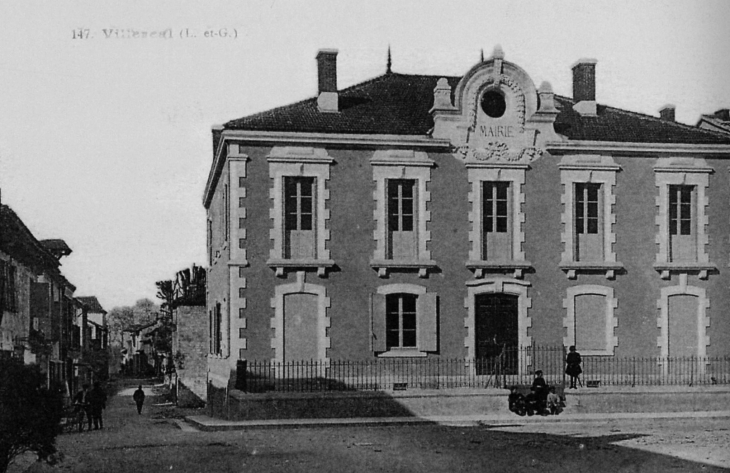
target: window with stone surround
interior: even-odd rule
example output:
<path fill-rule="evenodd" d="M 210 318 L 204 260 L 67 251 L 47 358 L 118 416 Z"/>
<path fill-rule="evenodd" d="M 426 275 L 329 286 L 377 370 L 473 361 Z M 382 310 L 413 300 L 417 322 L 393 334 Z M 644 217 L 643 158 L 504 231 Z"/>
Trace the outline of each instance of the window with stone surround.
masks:
<path fill-rule="evenodd" d="M 410 284 L 393 284 L 377 288 L 377 293 L 373 295 L 372 316 L 372 347 L 379 357 L 422 357 L 427 356 L 427 352 L 435 352 L 438 348 L 437 294 L 426 292 L 426 287 Z"/>
<path fill-rule="evenodd" d="M 562 220 L 563 230 L 561 237 L 564 245 L 560 266 L 570 279 L 574 279 L 581 273 L 604 273 L 609 280 L 615 277 L 616 272 L 623 269 L 622 263 L 618 262 L 614 247 L 616 236 L 614 229 L 616 218 L 614 211 L 615 201 L 614 189 L 616 184 L 616 174 L 620 169 L 611 156 L 599 155 L 565 155 L 559 164 L 563 194 L 561 199 L 563 206 Z"/>
<path fill-rule="evenodd" d="M 614 290 L 609 287 L 598 285 L 583 285 L 568 288 L 567 297 L 562 303 L 566 311 L 566 316 L 563 320 L 565 329 L 564 346 L 576 346 L 577 351 L 584 355 L 613 355 L 615 348 L 618 344 L 618 340 L 614 333 L 618 322 L 614 312 L 617 305 L 617 300 L 614 296 Z"/>
<path fill-rule="evenodd" d="M 273 183 L 270 193 L 272 204 L 270 214 L 273 224 L 270 234 L 273 244 L 267 264 L 276 271 L 277 276 L 285 276 L 286 271 L 315 268 L 320 276 L 324 276 L 327 268 L 334 266 L 327 244 L 329 237 L 328 221 L 330 212 L 327 206 L 329 191 L 326 184 L 329 179 L 330 167 L 333 161 L 324 149 L 297 147 L 274 147 L 268 157 L 269 173 Z"/>
<path fill-rule="evenodd" d="M 426 189 L 431 177 L 431 172 L 434 162 L 428 158 L 425 152 L 416 152 L 408 150 L 380 150 L 375 152 L 370 161 L 373 169 L 375 210 L 374 211 L 375 228 L 374 237 L 376 244 L 370 266 L 378 271 L 379 277 L 387 277 L 390 270 L 409 271 L 418 271 L 420 277 L 426 277 L 429 269 L 435 267 L 436 263 L 431 260 L 428 244 L 431 236 L 427 226 L 431 216 L 428 207 L 430 192 Z"/>
<path fill-rule="evenodd" d="M 656 200 L 657 212 L 656 222 L 658 251 L 654 268 L 659 271 L 663 279 L 669 279 L 672 273 L 698 273 L 701 279 L 707 278 L 710 271 L 716 271 L 717 267 L 709 261 L 709 256 L 706 251 L 708 237 L 706 232 L 708 221 L 706 210 L 709 204 L 707 189 L 709 185 L 709 176 L 713 171 L 703 158 L 659 158 L 654 166 L 655 182 L 658 192 Z"/>
<path fill-rule="evenodd" d="M 331 321 L 328 312 L 331 302 L 325 286 L 306 282 L 307 272 L 301 270 L 296 272 L 296 282 L 275 286 L 274 295 L 270 302 L 273 312 L 271 323 L 272 332 L 271 345 L 274 354 L 272 360 L 276 362 L 314 360 L 321 361 L 325 363 L 329 362 L 328 351 L 330 347 L 330 325 Z"/>
<path fill-rule="evenodd" d="M 470 238 L 471 246 L 467 267 L 473 271 L 476 277 L 482 277 L 484 273 L 507 273 L 511 276 L 521 278 L 524 271 L 532 265 L 526 260 L 523 250 L 524 236 L 523 225 L 525 218 L 523 211 L 524 196 L 523 187 L 527 165 L 503 163 L 498 164 L 480 163 L 468 163 L 467 168 L 471 190 L 469 197 L 472 209 L 468 216 L 471 224 Z"/>
<path fill-rule="evenodd" d="M 659 331 L 657 342 L 660 357 L 707 357 L 707 348 L 710 344 L 710 318 L 707 309 L 711 306 L 705 289 L 687 284 L 687 273 L 679 274 L 679 285 L 662 287 L 660 297 L 657 301 L 657 306 L 659 313 L 657 324 Z M 699 373 L 705 369 L 704 362 L 699 362 Z M 665 362 L 665 370 L 670 367 Z"/>

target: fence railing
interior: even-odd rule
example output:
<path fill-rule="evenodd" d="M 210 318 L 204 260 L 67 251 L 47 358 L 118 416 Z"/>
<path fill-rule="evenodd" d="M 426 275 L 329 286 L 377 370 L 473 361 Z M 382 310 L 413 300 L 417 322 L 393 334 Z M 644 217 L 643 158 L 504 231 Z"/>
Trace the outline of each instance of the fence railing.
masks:
<path fill-rule="evenodd" d="M 536 370 L 541 370 L 548 384 L 561 384 L 569 379 L 565 373 L 565 350 L 561 347 L 532 347 L 502 349 L 498 355 L 481 359 L 409 358 L 380 358 L 372 360 L 336 360 L 291 362 L 239 361 L 236 388 L 248 392 L 267 392 L 376 391 L 406 389 L 440 389 L 502 387 L 531 384 Z M 579 379 L 582 385 L 621 385 L 625 386 L 648 385 L 706 385 L 730 383 L 730 356 L 720 357 L 639 357 L 583 356 L 581 365 L 583 372 Z"/>

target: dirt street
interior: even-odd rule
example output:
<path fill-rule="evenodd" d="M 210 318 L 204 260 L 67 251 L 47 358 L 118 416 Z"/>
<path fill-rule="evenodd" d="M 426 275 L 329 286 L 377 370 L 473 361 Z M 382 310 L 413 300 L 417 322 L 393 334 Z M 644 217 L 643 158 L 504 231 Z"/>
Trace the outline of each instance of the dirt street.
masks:
<path fill-rule="evenodd" d="M 192 412 L 176 412 L 173 407 L 153 406 L 158 401 L 151 386 L 147 386 L 148 395 L 142 415 L 137 415 L 130 389 L 123 389 L 111 399 L 105 417 L 105 428 L 100 431 L 64 434 L 57 440 L 64 459 L 54 466 L 23 462 L 13 467 L 12 472 L 44 473 L 59 472 L 244 472 L 275 471 L 298 472 L 401 472 L 508 471 L 672 472 L 700 472 L 723 471 L 730 466 L 725 447 L 729 441 L 730 421 L 701 419 L 642 422 L 628 421 L 609 423 L 559 423 L 504 427 L 454 427 L 435 425 L 376 427 L 334 427 L 290 429 L 257 429 L 222 432 L 200 432 L 190 428 L 174 417 Z"/>

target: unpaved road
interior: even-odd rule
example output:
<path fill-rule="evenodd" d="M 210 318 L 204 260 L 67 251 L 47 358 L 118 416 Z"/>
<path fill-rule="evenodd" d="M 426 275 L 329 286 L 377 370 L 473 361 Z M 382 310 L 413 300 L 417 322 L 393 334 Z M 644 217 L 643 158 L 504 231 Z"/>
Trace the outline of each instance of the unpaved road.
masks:
<path fill-rule="evenodd" d="M 454 427 L 435 425 L 364 427 L 334 427 L 287 429 L 252 429 L 243 431 L 203 432 L 179 428 L 173 408 L 154 406 L 156 400 L 150 388 L 142 416 L 137 414 L 128 389 L 109 400 L 104 430 L 61 435 L 58 440 L 58 448 L 64 455 L 64 461 L 54 465 L 20 463 L 10 471 L 31 473 L 72 472 L 270 472 L 454 472 L 458 471 L 521 472 L 567 471 L 572 472 L 696 472 L 727 471 L 722 467 L 730 467 L 727 455 L 729 421 L 703 419 L 651 421 L 621 421 L 594 423 L 550 423 L 508 427 Z"/>

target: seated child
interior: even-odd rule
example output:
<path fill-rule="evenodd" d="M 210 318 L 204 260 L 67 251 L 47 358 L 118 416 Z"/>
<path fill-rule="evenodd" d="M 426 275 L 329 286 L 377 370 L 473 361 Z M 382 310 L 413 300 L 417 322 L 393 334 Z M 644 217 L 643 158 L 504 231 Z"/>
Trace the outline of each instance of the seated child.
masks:
<path fill-rule="evenodd" d="M 547 397 L 547 407 L 550 411 L 550 415 L 558 415 L 562 410 L 562 404 L 560 398 L 555 391 L 555 387 L 551 386 L 549 389 L 549 393 Z"/>
<path fill-rule="evenodd" d="M 509 410 L 516 413 L 521 416 L 524 416 L 526 411 L 525 408 L 525 399 L 523 395 L 517 391 L 516 386 L 512 386 L 508 399 L 509 406 Z"/>

